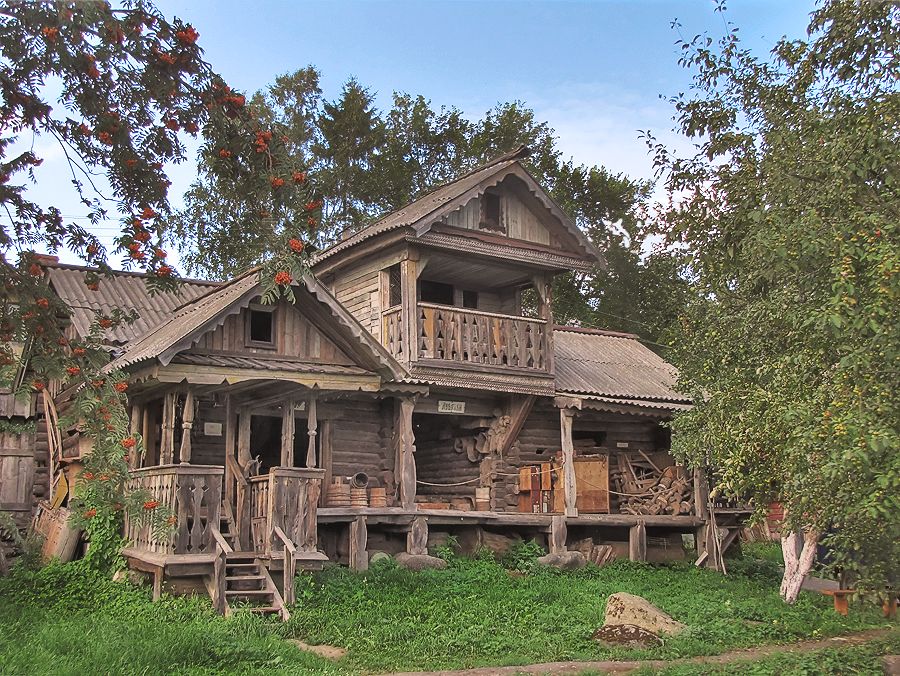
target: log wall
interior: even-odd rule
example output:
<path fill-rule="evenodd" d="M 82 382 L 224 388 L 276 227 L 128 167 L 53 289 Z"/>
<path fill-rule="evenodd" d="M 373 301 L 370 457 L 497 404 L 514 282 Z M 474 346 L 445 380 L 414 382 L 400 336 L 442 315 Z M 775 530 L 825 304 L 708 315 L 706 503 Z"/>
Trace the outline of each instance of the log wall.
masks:
<path fill-rule="evenodd" d="M 394 486 L 393 471 L 394 461 L 391 437 L 393 432 L 393 402 L 389 399 L 381 401 L 355 399 L 347 402 L 330 402 L 327 408 L 322 407 L 321 417 L 328 417 L 331 410 L 334 414 L 331 437 L 331 477 L 346 477 L 364 471 L 370 478 L 370 485 L 387 487 L 389 495 Z"/>

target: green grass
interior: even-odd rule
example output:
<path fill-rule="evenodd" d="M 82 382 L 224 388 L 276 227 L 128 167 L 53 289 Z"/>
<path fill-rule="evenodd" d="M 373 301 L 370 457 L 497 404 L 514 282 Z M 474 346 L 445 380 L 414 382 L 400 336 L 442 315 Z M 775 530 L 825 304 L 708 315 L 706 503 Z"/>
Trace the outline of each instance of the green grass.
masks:
<path fill-rule="evenodd" d="M 771 541 L 767 542 L 748 542 L 740 544 L 744 558 L 751 558 L 773 562 L 779 565 L 783 565 L 783 556 L 780 542 Z"/>
<path fill-rule="evenodd" d="M 798 604 L 789 608 L 778 599 L 778 577 L 773 563 L 748 559 L 730 562 L 728 577 L 686 565 L 656 567 L 625 562 L 569 573 L 538 569 L 528 576 L 514 576 L 492 561 L 455 559 L 447 570 L 412 573 L 384 564 L 363 575 L 337 568 L 297 579 L 298 603 L 288 624 L 242 614 L 226 619 L 213 614 L 207 599 L 170 598 L 152 604 L 147 589 L 112 582 L 75 564 L 52 565 L 37 572 L 19 571 L 0 581 L 0 674 L 288 673 L 353 674 L 369 671 L 457 668 L 573 659 L 668 658 L 719 653 L 733 648 L 827 636 L 884 624 L 875 606 L 855 606 L 847 619 L 833 613 L 828 597 L 803 593 Z M 622 590 L 642 595 L 690 627 L 686 633 L 655 650 L 603 649 L 588 638 L 602 622 L 607 595 Z M 291 637 L 345 647 L 350 653 L 336 664 L 302 652 L 284 639 Z"/>

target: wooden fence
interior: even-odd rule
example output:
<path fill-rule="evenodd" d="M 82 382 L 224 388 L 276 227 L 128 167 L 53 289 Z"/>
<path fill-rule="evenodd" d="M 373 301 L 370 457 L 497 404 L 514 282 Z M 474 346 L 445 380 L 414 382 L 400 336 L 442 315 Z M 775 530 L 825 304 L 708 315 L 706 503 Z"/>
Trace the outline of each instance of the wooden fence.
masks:
<path fill-rule="evenodd" d="M 285 543 L 276 533 L 276 526 L 295 544 L 299 552 L 315 552 L 317 544 L 317 507 L 324 473 L 323 469 L 276 467 L 270 470 L 269 474 L 251 478 L 249 482 L 250 488 L 250 509 L 252 544 L 255 551 L 268 553 L 282 551 Z"/>

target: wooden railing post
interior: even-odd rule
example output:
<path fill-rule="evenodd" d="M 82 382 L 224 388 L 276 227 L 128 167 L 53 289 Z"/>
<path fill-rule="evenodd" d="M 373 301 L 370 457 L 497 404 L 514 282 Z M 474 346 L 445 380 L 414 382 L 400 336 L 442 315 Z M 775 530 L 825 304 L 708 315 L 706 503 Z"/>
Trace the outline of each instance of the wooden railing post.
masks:
<path fill-rule="evenodd" d="M 279 526 L 275 526 L 273 530 L 274 534 L 281 542 L 283 546 L 284 557 L 283 562 L 283 600 L 286 605 L 294 605 L 295 601 L 294 579 L 296 574 L 296 547 L 294 543 L 284 532 Z"/>

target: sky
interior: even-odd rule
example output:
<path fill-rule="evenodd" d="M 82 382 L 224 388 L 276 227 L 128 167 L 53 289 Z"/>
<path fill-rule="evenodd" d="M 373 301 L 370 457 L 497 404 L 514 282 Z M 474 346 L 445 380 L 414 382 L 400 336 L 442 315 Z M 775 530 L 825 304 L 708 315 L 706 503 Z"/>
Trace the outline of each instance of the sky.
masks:
<path fill-rule="evenodd" d="M 315 1 L 156 0 L 164 15 L 177 16 L 197 27 L 205 57 L 233 87 L 252 93 L 272 82 L 277 76 L 311 64 L 320 70 L 323 95 L 329 101 L 338 97 L 343 83 L 352 75 L 373 91 L 378 108 L 388 109 L 394 90 L 423 95 L 436 107 L 453 105 L 475 120 L 498 102 L 521 100 L 554 129 L 564 158 L 580 164 L 601 165 L 634 178 L 652 178 L 652 164 L 639 130 L 647 130 L 674 147 L 686 146 L 672 131 L 672 105 L 665 99 L 689 88 L 691 74 L 679 66 L 677 40 L 705 33 L 716 39 L 726 32 L 726 20 L 738 26 L 746 46 L 764 56 L 782 35 L 803 37 L 813 0 L 731 0 L 724 19 L 711 0 L 562 1 L 523 2 L 519 0 Z M 61 195 L 67 180 L 62 157 L 51 152 L 39 174 L 39 193 L 48 183 L 59 187 L 51 195 L 67 216 L 83 212 L 76 199 Z M 170 170 L 172 204 L 178 205 L 195 174 L 193 159 Z M 110 242 L 115 223 L 110 223 L 97 232 Z"/>

